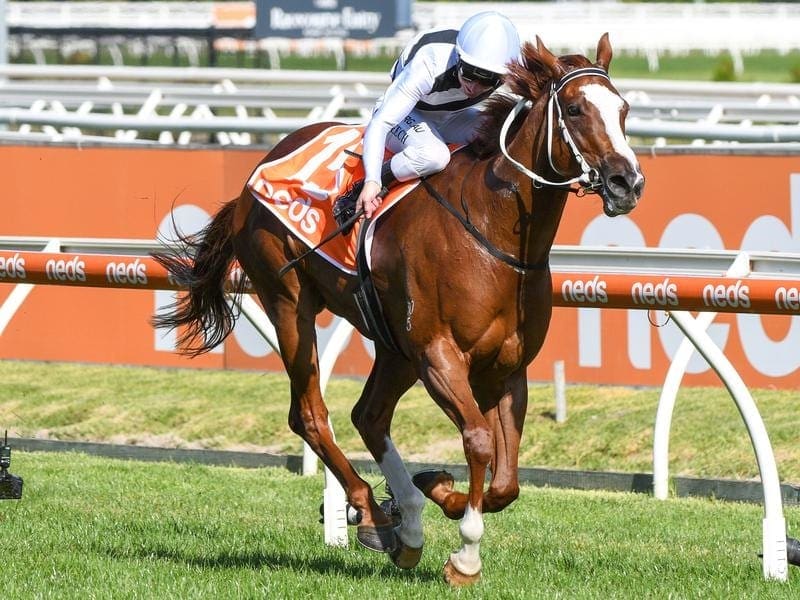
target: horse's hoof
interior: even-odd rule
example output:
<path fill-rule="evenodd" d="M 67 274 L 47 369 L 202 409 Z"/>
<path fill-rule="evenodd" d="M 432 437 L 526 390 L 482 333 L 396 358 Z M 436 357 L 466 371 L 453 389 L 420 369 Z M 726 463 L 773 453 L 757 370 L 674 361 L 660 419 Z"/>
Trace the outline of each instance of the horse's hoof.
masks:
<path fill-rule="evenodd" d="M 403 569 L 410 569 L 416 567 L 422 557 L 423 548 L 413 548 L 408 546 L 398 537 L 396 541 L 396 548 L 389 553 L 390 558 L 397 567 Z"/>
<path fill-rule="evenodd" d="M 376 527 L 363 525 L 358 525 L 357 530 L 357 539 L 360 544 L 366 548 L 378 552 L 392 552 L 396 548 L 397 540 L 392 523 Z"/>
<path fill-rule="evenodd" d="M 452 563 L 450 559 L 448 559 L 444 566 L 443 571 L 445 581 L 452 587 L 462 587 L 472 585 L 478 582 L 482 576 L 480 571 L 472 575 L 466 575 L 460 572 Z"/>
<path fill-rule="evenodd" d="M 454 483 L 454 478 L 449 472 L 442 470 L 424 470 L 413 475 L 412 480 L 413 484 L 427 497 L 435 502 L 438 500 L 433 495 L 438 491 L 445 491 L 449 493 L 453 489 Z M 444 486 L 444 490 L 438 490 L 439 486 Z"/>

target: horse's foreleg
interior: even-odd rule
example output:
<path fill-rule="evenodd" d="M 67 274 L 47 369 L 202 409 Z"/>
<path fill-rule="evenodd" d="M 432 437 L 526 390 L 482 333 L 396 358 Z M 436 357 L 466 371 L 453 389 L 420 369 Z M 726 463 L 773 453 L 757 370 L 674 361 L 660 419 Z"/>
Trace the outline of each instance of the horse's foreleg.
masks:
<path fill-rule="evenodd" d="M 527 406 L 527 383 L 524 374 L 518 374 L 509 379 L 505 393 L 497 405 L 488 411 L 484 415 L 493 432 L 494 456 L 491 465 L 491 479 L 489 487 L 483 498 L 483 512 L 498 512 L 513 502 L 519 495 L 518 470 L 519 450 Z M 445 515 L 453 519 L 462 518 L 467 504 L 467 495 L 453 489 L 454 481 L 452 476 L 445 471 L 434 470 L 417 473 L 414 477 L 415 484 L 430 498 L 443 509 Z"/>
<path fill-rule="evenodd" d="M 519 493 L 518 472 L 518 460 L 519 448 L 527 406 L 527 383 L 524 370 L 508 379 L 505 392 L 499 402 L 484 415 L 492 431 L 494 454 L 492 461 L 492 474 L 489 488 L 483 496 L 482 511 L 487 512 L 500 511 L 516 499 Z M 483 532 L 483 521 L 481 515 L 475 515 L 470 501 L 467 505 L 460 527 L 462 538 L 464 545 L 460 552 L 452 555 L 445 567 L 445 578 L 453 585 L 465 585 L 473 583 L 479 574 L 472 574 L 464 567 L 469 565 L 473 552 L 477 555 L 478 543 Z M 480 557 L 476 558 L 480 568 Z M 471 468 L 471 481 L 474 476 Z"/>
<path fill-rule="evenodd" d="M 494 456 L 491 467 L 491 479 L 489 487 L 484 496 L 483 512 L 498 512 L 513 502 L 519 495 L 518 468 L 519 447 L 527 408 L 528 392 L 524 370 L 508 380 L 505 393 L 498 404 L 485 415 L 493 431 L 494 445 Z"/>
<path fill-rule="evenodd" d="M 464 498 L 463 515 L 459 527 L 462 543 L 461 550 L 451 554 L 445 568 L 445 577 L 452 585 L 461 585 L 475 582 L 480 577 L 481 565 L 479 549 L 484 527 L 482 512 L 483 489 L 487 467 L 493 456 L 492 431 L 479 409 L 468 380 L 468 369 L 462 354 L 446 343 L 441 343 L 427 352 L 422 378 L 430 394 L 454 422 L 461 432 L 469 474 L 469 489 L 466 495 L 444 490 L 441 506 L 447 511 L 448 503 L 451 511 L 459 509 Z"/>
<path fill-rule="evenodd" d="M 391 554 L 392 561 L 400 568 L 413 568 L 419 561 L 424 543 L 421 517 L 425 499 L 423 495 L 415 486 L 390 436 L 391 421 L 399 398 L 418 379 L 412 364 L 395 355 L 389 355 L 379 350 L 371 372 L 361 396 L 351 415 L 353 423 L 385 476 L 401 514 L 401 524 L 396 530 L 399 540 L 396 548 Z"/>

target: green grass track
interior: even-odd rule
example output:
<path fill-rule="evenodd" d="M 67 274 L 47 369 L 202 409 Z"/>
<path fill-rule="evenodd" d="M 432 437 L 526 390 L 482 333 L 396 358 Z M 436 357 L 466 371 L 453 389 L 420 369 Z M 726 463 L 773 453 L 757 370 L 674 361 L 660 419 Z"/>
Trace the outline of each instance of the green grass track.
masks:
<path fill-rule="evenodd" d="M 7 428 L 11 437 L 131 444 L 146 446 L 235 450 L 301 455 L 303 442 L 287 427 L 289 379 L 282 373 L 163 369 L 0 360 L 0 433 Z M 637 473 L 652 471 L 653 428 L 660 389 L 578 385 L 567 387 L 568 420 L 564 423 L 555 423 L 552 385 L 532 384 L 520 456 L 520 466 Z M 732 399 L 724 388 L 683 388 L 678 396 L 670 436 L 670 474 L 690 477 L 752 479 L 759 475 L 751 440 Z M 400 400 L 392 428 L 393 438 L 405 460 L 418 462 L 465 463 L 459 433 L 421 386 L 415 386 Z M 782 482 L 800 484 L 800 447 L 797 443 L 799 422 L 796 390 L 753 389 L 753 393 L 770 437 Z M 364 384 L 360 380 L 336 378 L 329 382 L 326 396 L 338 443 L 350 458 L 369 458 L 364 445 L 350 421 L 350 412 Z"/>
<path fill-rule="evenodd" d="M 113 598 L 215 599 L 284 598 L 638 598 L 796 598 L 800 593 L 800 571 L 792 566 L 788 583 L 764 582 L 758 553 L 761 545 L 761 508 L 754 505 L 681 499 L 661 502 L 645 495 L 524 488 L 518 501 L 502 513 L 486 515 L 486 531 L 481 549 L 484 564 L 482 581 L 473 588 L 451 591 L 441 579 L 441 568 L 449 552 L 459 546 L 457 526 L 429 502 L 425 512 L 426 549 L 418 568 L 400 572 L 385 557 L 358 547 L 352 534 L 349 548 L 326 548 L 317 513 L 322 493 L 322 476 L 303 477 L 278 469 L 242 469 L 112 460 L 74 454 L 14 453 L 11 470 L 26 478 L 22 501 L 0 501 L 2 598 L 108 599 Z M 789 529 L 800 520 L 800 508 L 787 511 Z"/>

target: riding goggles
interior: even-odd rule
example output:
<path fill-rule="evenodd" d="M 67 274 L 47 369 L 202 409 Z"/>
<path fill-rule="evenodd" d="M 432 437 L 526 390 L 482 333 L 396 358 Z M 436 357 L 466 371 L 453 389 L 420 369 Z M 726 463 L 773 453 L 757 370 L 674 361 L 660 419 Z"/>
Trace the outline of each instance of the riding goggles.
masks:
<path fill-rule="evenodd" d="M 460 60 L 458 64 L 458 70 L 460 75 L 464 80 L 478 83 L 483 86 L 490 87 L 498 87 L 501 82 L 502 76 L 498 74 L 469 64 Z"/>

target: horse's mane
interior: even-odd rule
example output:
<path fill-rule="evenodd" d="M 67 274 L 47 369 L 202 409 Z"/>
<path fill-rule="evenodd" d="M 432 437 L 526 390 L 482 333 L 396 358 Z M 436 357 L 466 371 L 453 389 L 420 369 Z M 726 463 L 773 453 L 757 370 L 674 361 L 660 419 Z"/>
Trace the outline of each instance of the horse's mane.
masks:
<path fill-rule="evenodd" d="M 504 83 L 510 93 L 495 93 L 487 100 L 483 111 L 484 121 L 478 130 L 476 139 L 470 144 L 471 150 L 481 157 L 499 153 L 499 133 L 503 123 L 521 95 L 535 103 L 542 94 L 547 93 L 552 78 L 535 45 L 530 42 L 525 42 L 521 49 L 522 62 L 511 65 L 504 79 Z M 568 71 L 580 67 L 590 66 L 590 61 L 582 55 L 566 55 L 559 57 L 559 61 Z M 511 136 L 516 130 L 512 129 Z"/>

